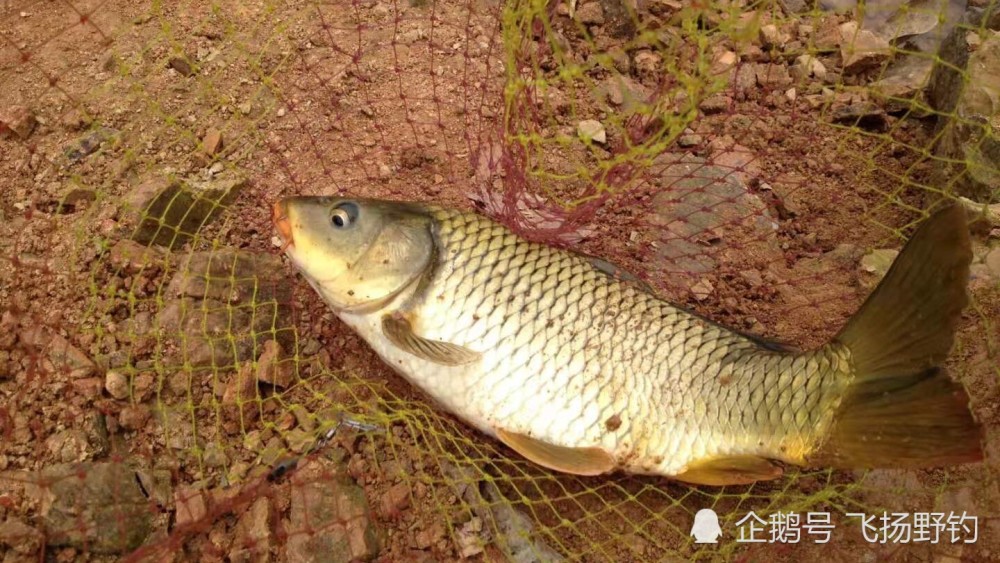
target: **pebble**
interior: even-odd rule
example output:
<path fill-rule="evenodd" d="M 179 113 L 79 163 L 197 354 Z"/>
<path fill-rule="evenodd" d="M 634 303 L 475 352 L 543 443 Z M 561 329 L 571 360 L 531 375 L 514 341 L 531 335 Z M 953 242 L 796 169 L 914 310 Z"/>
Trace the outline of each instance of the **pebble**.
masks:
<path fill-rule="evenodd" d="M 202 141 L 202 147 L 205 153 L 209 156 L 214 156 L 222 148 L 223 144 L 222 133 L 218 129 L 210 128 L 207 132 Z"/>
<path fill-rule="evenodd" d="M 168 62 L 168 67 L 173 69 L 183 76 L 188 77 L 193 76 L 194 71 L 191 65 L 188 61 L 186 57 L 173 57 Z"/>
<path fill-rule="evenodd" d="M 889 42 L 866 29 L 859 29 L 857 22 L 851 21 L 843 24 L 839 28 L 841 40 L 841 54 L 844 72 L 848 74 L 857 74 L 877 67 L 889 57 L 891 53 Z"/>
<path fill-rule="evenodd" d="M 119 423 L 121 427 L 128 431 L 136 431 L 144 428 L 151 415 L 149 408 L 143 405 L 130 405 L 123 408 L 119 415 Z"/>
<path fill-rule="evenodd" d="M 190 487 L 179 487 L 174 494 L 174 499 L 176 510 L 176 525 L 180 526 L 201 521 L 207 515 L 207 508 L 205 495 L 203 491 Z"/>
<path fill-rule="evenodd" d="M 130 393 L 128 378 L 122 372 L 115 370 L 110 370 L 106 372 L 104 387 L 112 397 L 118 400 L 123 400 L 128 398 Z"/>
<path fill-rule="evenodd" d="M 579 122 L 577 130 L 580 138 L 586 140 L 590 140 L 603 145 L 607 140 L 606 132 L 604 127 L 599 121 L 593 120 L 584 120 Z"/>
<path fill-rule="evenodd" d="M 605 17 L 603 9 L 600 3 L 595 0 L 592 0 L 587 3 L 579 7 L 576 12 L 576 18 L 582 23 L 586 25 L 603 25 L 605 22 Z"/>
<path fill-rule="evenodd" d="M 383 516 L 387 518 L 397 518 L 403 510 L 407 509 L 410 505 L 410 489 L 408 485 L 404 483 L 400 483 L 389 488 L 383 495 L 381 499 L 381 511 Z"/>
<path fill-rule="evenodd" d="M 32 110 L 26 106 L 20 105 L 8 106 L 5 110 L 0 111 L 0 138 L 6 138 L 15 135 L 21 139 L 25 139 L 29 137 L 34 130 L 37 123 L 37 120 Z"/>
<path fill-rule="evenodd" d="M 287 387 L 291 384 L 293 376 L 293 367 L 290 360 L 285 358 L 281 345 L 276 340 L 269 340 L 264 343 L 262 351 L 257 361 L 256 374 L 256 379 L 282 388 Z"/>

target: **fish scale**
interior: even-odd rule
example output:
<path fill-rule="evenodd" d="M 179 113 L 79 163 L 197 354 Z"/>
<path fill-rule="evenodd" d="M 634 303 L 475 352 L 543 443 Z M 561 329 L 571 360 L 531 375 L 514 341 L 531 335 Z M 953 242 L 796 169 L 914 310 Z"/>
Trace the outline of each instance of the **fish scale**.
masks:
<path fill-rule="evenodd" d="M 951 347 L 954 323 L 965 304 L 964 287 L 971 255 L 963 215 L 953 210 L 939 213 L 917 232 L 875 293 L 833 341 L 813 351 L 795 352 L 740 334 L 656 298 L 638 281 L 604 261 L 522 239 L 494 221 L 474 213 L 421 204 L 319 197 L 285 199 L 274 207 L 274 220 L 289 257 L 344 322 L 359 334 L 385 362 L 451 412 L 535 462 L 554 469 L 588 475 L 614 470 L 665 475 L 694 483 L 720 485 L 775 478 L 783 472 L 774 460 L 797 465 L 824 464 L 839 467 L 920 467 L 982 459 L 980 430 L 961 397 L 961 388 L 937 368 Z M 881 326 L 908 327 L 899 334 L 880 334 Z"/>
<path fill-rule="evenodd" d="M 540 439 L 555 440 L 567 433 L 585 442 L 612 447 L 618 459 L 634 459 L 638 465 L 624 467 L 633 471 L 674 473 L 683 470 L 693 456 L 766 453 L 772 456 L 786 436 L 778 428 L 782 407 L 797 403 L 804 413 L 817 405 L 805 395 L 793 401 L 794 393 L 780 394 L 781 373 L 749 375 L 756 382 L 747 405 L 741 408 L 718 379 L 725 372 L 735 377 L 732 365 L 743 360 L 751 374 L 761 362 L 746 362 L 752 354 L 778 358 L 777 353 L 760 349 L 752 340 L 720 329 L 684 311 L 672 308 L 628 283 L 611 278 L 596 269 L 582 257 L 524 241 L 491 226 L 487 218 L 437 208 L 437 238 L 446 258 L 429 281 L 430 292 L 443 298 L 413 304 L 412 313 L 423 322 L 414 328 L 427 338 L 458 343 L 474 350 L 490 349 L 478 379 L 468 386 L 474 390 L 469 403 L 486 424 L 522 431 Z M 717 446 L 684 452 L 684 440 L 671 439 L 653 429 L 676 425 L 685 411 L 695 413 L 690 441 L 699 442 L 698 428 L 725 427 L 755 436 L 763 427 L 771 431 L 748 448 Z M 578 362 L 544 364 L 545 372 L 527 368 L 532 358 L 542 358 L 554 336 L 561 347 Z M 567 388 L 573 396 L 538 416 L 524 416 L 537 392 L 549 396 Z M 827 413 L 817 409 L 814 416 L 802 416 L 803 423 L 791 427 L 806 443 L 812 439 L 811 431 Z M 662 382 L 630 403 L 622 396 L 644 387 L 638 380 Z M 698 391 L 690 396 L 716 399 L 684 400 L 686 394 L 666 392 L 684 383 Z M 525 286 L 518 282 L 533 279 L 541 272 L 556 284 Z M 622 421 L 616 431 L 609 430 L 605 422 L 616 414 Z M 432 365 L 420 387 L 434 389 Z M 550 307 L 531 308 L 527 300 L 553 303 Z M 806 363 L 788 364 L 785 369 L 802 368 Z M 499 259 L 511 253 L 521 259 Z M 475 311 L 478 319 L 461 311 Z M 649 459 L 663 460 L 653 466 Z M 583 406 L 600 403 L 595 409 Z"/>

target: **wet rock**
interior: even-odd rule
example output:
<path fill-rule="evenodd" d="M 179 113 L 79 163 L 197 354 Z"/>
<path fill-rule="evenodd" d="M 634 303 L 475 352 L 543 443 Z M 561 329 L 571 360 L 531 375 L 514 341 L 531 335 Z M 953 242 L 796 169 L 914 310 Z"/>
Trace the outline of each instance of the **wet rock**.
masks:
<path fill-rule="evenodd" d="M 843 63 L 843 70 L 845 74 L 858 74 L 878 67 L 890 57 L 891 53 L 890 46 L 886 40 L 865 29 L 860 29 L 856 22 L 848 22 L 840 25 L 841 43 L 841 55 Z"/>
<path fill-rule="evenodd" d="M 6 108 L 0 112 L 0 138 L 5 138 L 16 137 L 23 140 L 29 137 L 36 127 L 37 121 L 33 111 L 26 106 L 20 105 L 14 105 Z"/>
<path fill-rule="evenodd" d="M 604 126 L 599 122 L 595 120 L 583 120 L 578 125 L 578 136 L 585 141 L 591 140 L 597 143 L 604 144 L 607 140 L 606 132 Z"/>
<path fill-rule="evenodd" d="M 41 521 L 46 529 L 47 544 L 53 546 L 70 546 L 86 550 L 90 553 L 103 554 L 125 553 L 140 546 L 152 529 L 150 504 L 140 488 L 134 471 L 121 463 L 84 463 L 58 465 L 43 470 L 38 478 Z"/>
<path fill-rule="evenodd" d="M 942 162 L 937 171 L 939 181 L 953 181 L 959 194 L 978 200 L 996 201 L 1000 194 L 1000 35 L 994 35 L 969 56 L 966 67 L 968 77 L 964 87 L 957 92 L 945 94 L 931 87 L 940 111 L 948 112 L 939 116 L 939 125 L 942 129 L 941 139 L 936 150 L 937 155 L 951 160 L 951 162 Z M 948 76 L 935 72 L 931 77 L 948 81 Z M 956 85 L 962 85 L 959 77 Z"/>
<path fill-rule="evenodd" d="M 287 528 L 289 536 L 284 550 L 288 563 L 304 563 L 318 561 L 342 562 L 346 563 L 356 560 L 369 561 L 379 553 L 379 543 L 372 523 L 371 512 L 363 491 L 346 473 L 344 467 L 322 459 L 317 459 L 300 468 L 292 477 L 290 512 Z"/>
<path fill-rule="evenodd" d="M 24 329 L 20 336 L 20 342 L 24 345 L 41 351 L 45 354 L 47 363 L 43 366 L 50 372 L 61 371 L 68 371 L 71 378 L 80 379 L 90 377 L 96 370 L 96 366 L 89 357 L 63 337 L 50 331 L 43 327 L 33 327 Z"/>
<path fill-rule="evenodd" d="M 42 535 L 38 530 L 26 524 L 18 518 L 12 516 L 0 524 L 0 546 L 6 546 L 16 553 L 27 555 L 37 553 L 41 547 Z"/>
<path fill-rule="evenodd" d="M 236 525 L 234 541 L 230 555 L 230 560 L 234 563 L 264 563 L 270 560 L 270 552 L 272 544 L 272 536 L 270 524 L 272 516 L 271 499 L 264 497 L 257 499 L 240 518 Z"/>
<path fill-rule="evenodd" d="M 120 216 L 128 223 L 137 226 L 131 239 L 144 244 L 152 243 L 175 249 L 190 241 L 207 224 L 221 213 L 235 198 L 248 182 L 241 171 L 229 170 L 208 180 L 191 179 L 184 181 L 179 179 L 156 174 L 148 176 L 126 198 Z"/>

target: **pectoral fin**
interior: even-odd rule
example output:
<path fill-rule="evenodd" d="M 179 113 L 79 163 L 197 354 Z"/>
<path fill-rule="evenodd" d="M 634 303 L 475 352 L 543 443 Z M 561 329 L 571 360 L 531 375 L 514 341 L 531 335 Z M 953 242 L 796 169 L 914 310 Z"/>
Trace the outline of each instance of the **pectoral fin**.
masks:
<path fill-rule="evenodd" d="M 382 321 L 382 329 L 387 338 L 395 345 L 411 354 L 436 363 L 450 366 L 466 364 L 477 360 L 481 357 L 480 353 L 455 344 L 423 338 L 414 333 L 410 324 L 405 318 L 397 315 L 386 315 Z"/>
<path fill-rule="evenodd" d="M 609 472 L 616 467 L 613 458 L 605 450 L 595 447 L 574 448 L 555 445 L 518 433 L 497 429 L 496 434 L 502 442 L 529 460 L 547 468 L 567 473 L 581 475 L 596 475 Z"/>
<path fill-rule="evenodd" d="M 775 479 L 783 475 L 783 469 L 778 465 L 764 458 L 749 455 L 720 457 L 697 461 L 689 465 L 686 471 L 673 477 L 678 480 L 695 484 L 719 486 L 750 484 L 758 481 Z"/>

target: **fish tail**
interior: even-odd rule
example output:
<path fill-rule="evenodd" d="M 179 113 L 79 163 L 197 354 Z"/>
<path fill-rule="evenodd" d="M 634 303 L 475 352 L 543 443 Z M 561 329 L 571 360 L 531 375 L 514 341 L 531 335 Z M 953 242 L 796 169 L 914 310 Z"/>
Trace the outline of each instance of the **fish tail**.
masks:
<path fill-rule="evenodd" d="M 852 360 L 853 377 L 836 409 L 827 439 L 808 461 L 813 464 L 844 468 L 905 467 L 929 467 L 974 462 L 982 459 L 982 431 L 968 407 L 968 397 L 960 384 L 950 379 L 941 365 L 953 344 L 955 327 L 968 300 L 966 289 L 972 252 L 963 207 L 955 205 L 935 213 L 920 226 L 873 293 L 830 345 L 847 347 Z"/>

